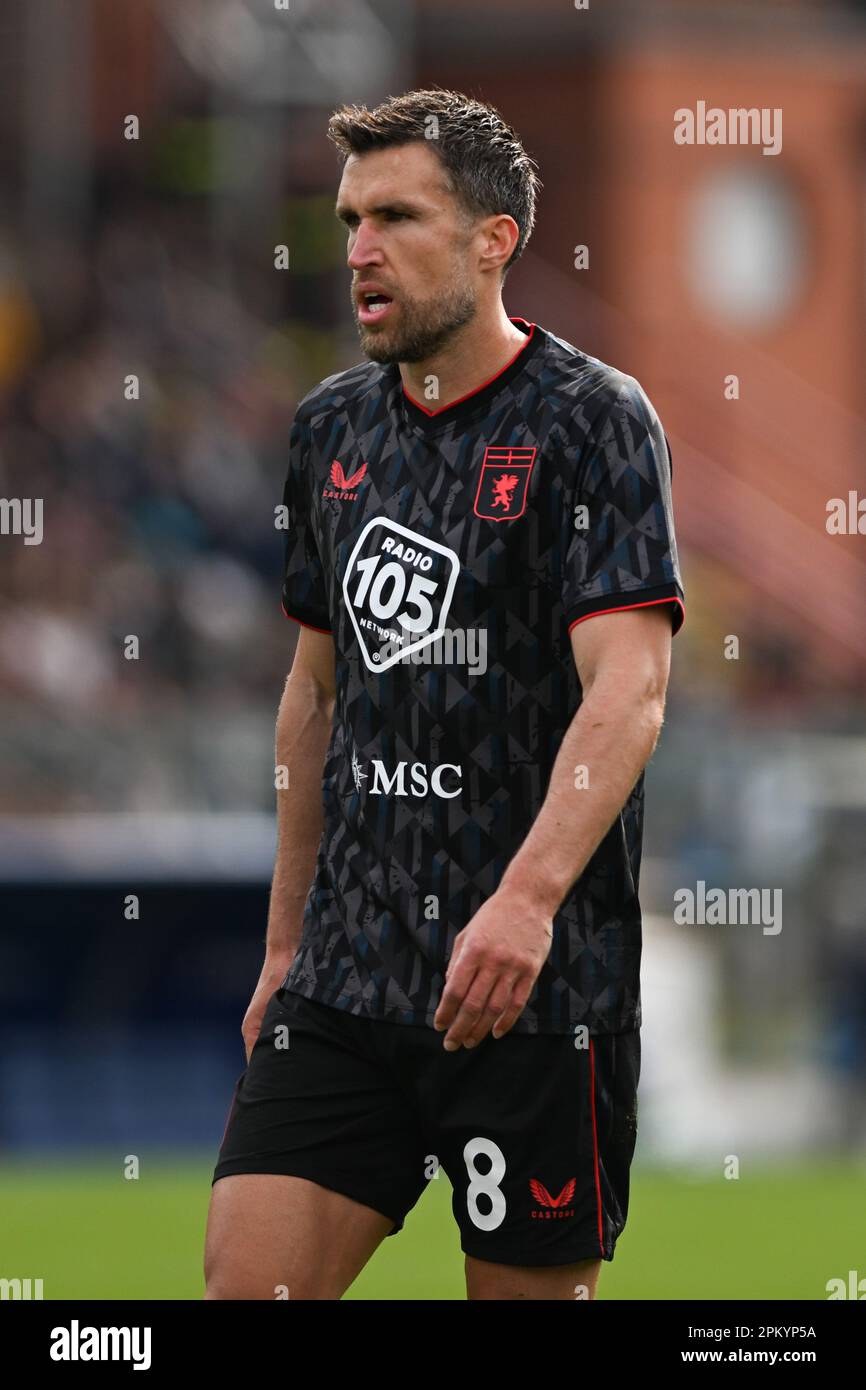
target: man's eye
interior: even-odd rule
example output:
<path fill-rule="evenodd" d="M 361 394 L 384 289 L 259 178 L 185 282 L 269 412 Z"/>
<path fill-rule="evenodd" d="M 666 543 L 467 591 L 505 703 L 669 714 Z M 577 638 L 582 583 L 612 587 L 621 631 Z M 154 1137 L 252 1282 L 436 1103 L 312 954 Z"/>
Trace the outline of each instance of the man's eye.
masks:
<path fill-rule="evenodd" d="M 395 211 L 389 211 L 386 215 L 387 220 L 392 221 L 401 220 L 405 220 L 408 215 L 404 213 Z"/>

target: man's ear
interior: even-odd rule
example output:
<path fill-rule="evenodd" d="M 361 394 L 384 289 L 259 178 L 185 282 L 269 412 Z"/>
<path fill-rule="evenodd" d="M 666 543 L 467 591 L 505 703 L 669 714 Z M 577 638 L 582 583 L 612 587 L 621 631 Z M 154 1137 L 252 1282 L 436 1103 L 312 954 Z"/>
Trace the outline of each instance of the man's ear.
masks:
<path fill-rule="evenodd" d="M 497 270 L 502 272 L 513 254 L 519 240 L 519 229 L 515 220 L 507 214 L 499 214 L 487 218 L 482 230 L 485 236 L 485 246 L 481 256 L 480 268 L 485 271 Z"/>

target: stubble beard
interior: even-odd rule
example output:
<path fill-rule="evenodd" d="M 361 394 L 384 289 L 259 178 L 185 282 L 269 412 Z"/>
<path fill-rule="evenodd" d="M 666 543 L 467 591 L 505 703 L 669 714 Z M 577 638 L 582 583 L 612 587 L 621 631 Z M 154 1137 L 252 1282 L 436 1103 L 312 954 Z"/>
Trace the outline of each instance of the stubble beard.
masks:
<path fill-rule="evenodd" d="M 353 300 L 353 311 L 362 349 L 367 357 L 381 365 L 421 362 L 432 357 L 443 349 L 458 331 L 472 321 L 477 311 L 476 297 L 471 286 L 465 283 L 452 287 L 444 299 L 440 293 L 435 300 L 421 301 L 401 295 L 399 305 L 401 319 L 398 327 L 392 330 L 384 324 L 381 328 L 371 328 L 359 322 L 357 308 Z"/>

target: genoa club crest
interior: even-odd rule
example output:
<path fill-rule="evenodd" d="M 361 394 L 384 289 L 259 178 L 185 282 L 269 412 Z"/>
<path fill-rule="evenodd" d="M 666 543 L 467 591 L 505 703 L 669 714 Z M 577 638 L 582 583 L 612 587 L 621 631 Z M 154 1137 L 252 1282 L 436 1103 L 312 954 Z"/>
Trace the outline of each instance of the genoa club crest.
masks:
<path fill-rule="evenodd" d="M 525 509 L 529 482 L 536 452 L 536 447 L 499 445 L 486 447 L 473 510 L 477 516 L 494 521 L 512 520 L 522 515 Z"/>

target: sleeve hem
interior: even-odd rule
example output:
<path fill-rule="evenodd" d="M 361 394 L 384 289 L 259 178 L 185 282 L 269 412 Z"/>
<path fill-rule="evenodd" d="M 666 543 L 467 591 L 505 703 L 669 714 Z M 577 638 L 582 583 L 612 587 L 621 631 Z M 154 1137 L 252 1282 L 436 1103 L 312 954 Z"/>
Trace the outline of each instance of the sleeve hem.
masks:
<path fill-rule="evenodd" d="M 682 590 L 675 583 L 658 587 L 619 593 L 606 594 L 573 606 L 567 612 L 566 619 L 569 633 L 578 623 L 597 615 L 665 603 L 675 604 L 672 615 L 672 636 L 676 635 L 682 627 L 685 619 L 685 608 Z"/>
<path fill-rule="evenodd" d="M 322 620 L 318 614 L 311 613 L 309 610 L 289 611 L 284 600 L 281 600 L 281 609 L 286 618 L 296 622 L 303 626 L 315 631 L 328 635 L 332 635 L 332 630 L 320 625 Z M 313 618 L 317 618 L 318 622 L 312 622 Z M 299 616 L 302 611 L 304 616 Z"/>

